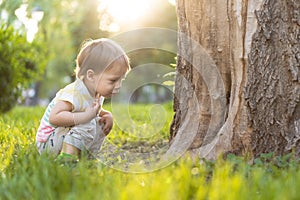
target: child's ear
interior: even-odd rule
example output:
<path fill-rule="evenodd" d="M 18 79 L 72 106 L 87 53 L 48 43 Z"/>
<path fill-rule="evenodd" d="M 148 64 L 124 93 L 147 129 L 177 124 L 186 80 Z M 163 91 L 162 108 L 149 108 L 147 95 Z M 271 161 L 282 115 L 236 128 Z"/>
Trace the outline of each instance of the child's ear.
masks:
<path fill-rule="evenodd" d="M 89 69 L 88 71 L 87 69 L 86 76 L 89 81 L 93 81 L 94 79 L 94 74 L 95 74 L 93 70 Z"/>

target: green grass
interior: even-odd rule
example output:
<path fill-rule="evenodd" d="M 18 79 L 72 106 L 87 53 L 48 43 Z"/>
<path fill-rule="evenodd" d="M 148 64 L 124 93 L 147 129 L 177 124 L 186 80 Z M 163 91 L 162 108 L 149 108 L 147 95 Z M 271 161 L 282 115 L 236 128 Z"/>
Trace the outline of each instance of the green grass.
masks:
<path fill-rule="evenodd" d="M 44 110 L 43 108 L 28 108 L 19 107 L 0 117 L 0 199 L 131 199 L 212 199 L 259 199 L 263 200 L 268 199 L 300 199 L 300 178 L 299 161 L 294 159 L 289 155 L 282 157 L 276 157 L 271 154 L 265 154 L 255 160 L 253 164 L 248 164 L 243 158 L 230 155 L 225 159 L 219 159 L 213 162 L 203 160 L 194 163 L 187 157 L 182 158 L 166 167 L 151 173 L 132 174 L 118 171 L 96 161 L 83 159 L 74 167 L 61 166 L 45 156 L 39 156 L 35 147 L 35 133 Z M 167 141 L 169 122 L 163 128 L 153 135 L 145 133 L 148 137 L 143 141 L 139 141 L 140 137 L 133 136 L 125 131 L 115 127 L 108 141 L 118 144 L 121 149 L 126 144 L 128 149 L 132 143 L 131 149 L 139 149 L 138 145 L 149 147 L 156 141 Z M 138 105 L 131 108 L 132 119 L 143 124 L 142 115 L 147 118 L 147 114 L 138 115 L 138 113 L 144 113 L 149 107 L 142 105 Z M 164 105 L 168 112 L 167 119 L 171 120 L 171 105 Z"/>

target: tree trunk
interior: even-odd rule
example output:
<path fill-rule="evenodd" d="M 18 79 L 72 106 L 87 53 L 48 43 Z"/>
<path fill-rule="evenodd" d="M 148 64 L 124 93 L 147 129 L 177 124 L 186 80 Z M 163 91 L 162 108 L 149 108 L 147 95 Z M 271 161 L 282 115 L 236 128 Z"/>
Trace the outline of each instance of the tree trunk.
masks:
<path fill-rule="evenodd" d="M 233 153 L 240 154 L 249 153 L 257 155 L 260 153 L 274 151 L 279 155 L 295 148 L 298 154 L 297 142 L 300 138 L 299 101 L 299 71 L 300 55 L 299 46 L 300 34 L 299 29 L 300 23 L 299 0 L 229 0 L 225 1 L 209 0 L 177 0 L 177 10 L 179 25 L 177 76 L 175 81 L 174 118 L 171 128 L 171 142 L 176 142 L 176 137 L 183 141 L 191 140 L 190 136 L 181 128 L 187 124 L 193 125 L 193 130 L 196 134 L 192 143 L 189 148 L 192 154 L 209 159 L 214 159 L 222 153 Z M 188 116 L 193 110 L 193 120 Z M 197 124 L 191 124 L 191 121 L 197 121 Z M 175 151 L 176 146 L 169 151 Z M 193 103 L 196 98 L 197 104 Z"/>

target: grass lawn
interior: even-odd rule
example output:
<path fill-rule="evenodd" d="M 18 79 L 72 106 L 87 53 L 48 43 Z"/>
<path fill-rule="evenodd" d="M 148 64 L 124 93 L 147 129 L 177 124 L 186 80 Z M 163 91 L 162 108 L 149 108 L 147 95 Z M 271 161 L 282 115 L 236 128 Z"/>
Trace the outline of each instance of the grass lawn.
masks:
<path fill-rule="evenodd" d="M 109 146 L 103 146 L 103 158 L 107 163 L 92 160 L 82 159 L 76 166 L 70 167 L 57 164 L 48 157 L 39 155 L 35 147 L 35 133 L 45 108 L 35 107 L 28 108 L 17 107 L 10 112 L 0 117 L 0 199 L 114 199 L 168 199 L 172 200 L 177 199 L 231 199 L 259 199 L 263 200 L 274 199 L 300 199 L 300 175 L 299 160 L 293 159 L 291 155 L 283 157 L 276 157 L 271 154 L 265 154 L 255 160 L 250 164 L 240 157 L 230 155 L 225 159 L 220 159 L 214 162 L 202 160 L 194 163 L 186 156 L 165 167 L 150 173 L 126 173 L 109 167 L 116 163 L 126 163 L 128 157 L 121 157 L 115 152 L 109 152 Z M 136 152 L 146 152 L 152 149 L 161 149 L 168 145 L 168 131 L 172 116 L 171 103 L 164 106 L 166 112 L 164 116 L 166 122 L 157 130 L 152 129 L 161 125 L 158 120 L 149 117 L 148 112 L 151 106 L 145 105 L 138 105 L 130 106 L 130 116 L 134 123 L 127 124 L 125 119 L 122 128 L 115 126 L 105 144 L 113 144 L 120 149 Z"/>

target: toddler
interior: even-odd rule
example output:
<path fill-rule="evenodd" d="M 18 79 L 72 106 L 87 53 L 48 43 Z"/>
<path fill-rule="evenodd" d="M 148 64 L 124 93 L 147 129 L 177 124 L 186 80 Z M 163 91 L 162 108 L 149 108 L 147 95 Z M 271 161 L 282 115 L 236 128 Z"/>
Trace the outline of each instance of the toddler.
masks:
<path fill-rule="evenodd" d="M 104 38 L 87 41 L 82 47 L 76 59 L 76 80 L 59 91 L 54 98 L 49 104 L 41 120 L 36 137 L 36 144 L 40 154 L 47 153 L 55 157 L 58 155 L 61 157 L 80 157 L 81 151 L 86 150 L 93 154 L 98 152 L 105 137 L 111 131 L 113 124 L 113 119 L 111 113 L 101 108 L 104 98 L 108 98 L 119 92 L 121 86 L 121 82 L 124 78 L 126 73 L 130 70 L 129 60 L 122 48 L 112 40 Z"/>

